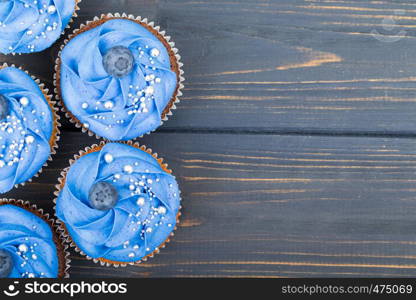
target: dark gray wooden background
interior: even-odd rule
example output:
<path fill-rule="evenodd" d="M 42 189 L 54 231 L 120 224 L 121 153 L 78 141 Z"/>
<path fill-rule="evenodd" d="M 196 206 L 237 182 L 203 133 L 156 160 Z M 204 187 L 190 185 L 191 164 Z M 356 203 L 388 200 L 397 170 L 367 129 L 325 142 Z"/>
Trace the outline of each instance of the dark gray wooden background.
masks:
<path fill-rule="evenodd" d="M 163 27 L 176 42 L 185 63 L 186 87 L 180 105 L 168 122 L 156 132 L 140 140 L 165 158 L 177 176 L 183 193 L 183 219 L 172 242 L 155 258 L 139 266 L 116 269 L 101 267 L 73 253 L 71 277 L 301 277 L 416 276 L 416 4 L 413 0 L 378 1 L 342 0 L 238 0 L 162 1 L 140 0 L 83 0 L 78 17 L 71 29 L 101 13 L 124 12 L 147 17 Z M 31 201 L 51 212 L 54 187 L 58 175 L 76 151 L 97 141 L 65 122 L 58 154 L 38 179 L 5 195 Z M 20 56 L 0 56 L 1 60 L 24 67 L 52 88 L 53 66 L 59 43 L 42 53 Z"/>

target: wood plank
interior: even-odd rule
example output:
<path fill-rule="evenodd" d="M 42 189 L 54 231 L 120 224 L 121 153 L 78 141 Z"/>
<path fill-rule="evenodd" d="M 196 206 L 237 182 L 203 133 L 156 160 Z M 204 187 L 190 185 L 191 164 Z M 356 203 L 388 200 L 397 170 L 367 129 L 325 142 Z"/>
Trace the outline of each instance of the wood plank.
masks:
<path fill-rule="evenodd" d="M 165 28 L 177 43 L 186 65 L 187 85 L 183 100 L 175 114 L 158 132 L 144 138 L 144 142 L 159 152 L 174 170 L 182 187 L 184 202 L 182 223 L 171 244 L 152 260 L 140 266 L 116 269 L 100 267 L 73 253 L 72 277 L 119 277 L 237 277 L 416 276 L 416 237 L 414 233 L 415 183 L 415 140 L 406 138 L 415 136 L 414 63 L 411 50 L 415 42 L 416 4 L 411 1 L 387 1 L 329 0 L 219 1 L 89 0 L 82 2 L 82 9 L 72 28 L 100 13 L 122 11 L 149 17 Z M 64 120 L 64 131 L 58 154 L 37 180 L 4 195 L 32 201 L 52 213 L 52 193 L 60 171 L 76 151 L 97 141 L 82 134 Z M 18 56 L 0 56 L 0 60 L 21 65 L 52 87 L 53 63 L 58 50 L 59 43 L 43 53 Z M 319 133 L 339 133 L 356 136 L 320 136 Z M 314 133 L 314 136 L 303 136 L 301 132 Z M 291 135 L 275 135 L 284 132 L 297 134 Z M 396 24 L 384 24 L 390 20 Z"/>
<path fill-rule="evenodd" d="M 284 132 L 299 130 L 315 132 L 323 131 L 416 134 L 415 63 L 412 49 L 416 47 L 416 4 L 412 1 L 340 1 L 336 0 L 208 1 L 165 0 L 161 1 L 141 0 L 89 0 L 82 2 L 80 16 L 73 24 L 72 29 L 96 15 L 112 11 L 125 11 L 133 14 L 146 16 L 160 24 L 175 40 L 183 58 L 187 81 L 182 103 L 171 119 L 163 128 L 167 130 L 221 129 Z M 17 56 L 0 56 L 0 60 L 24 66 L 52 87 L 52 70 L 59 43 L 40 54 Z M 65 123 L 65 127 L 74 130 L 73 126 Z"/>
<path fill-rule="evenodd" d="M 416 143 L 415 139 L 405 139 L 302 136 L 156 133 L 145 137 L 144 142 L 165 158 L 179 180 L 183 194 L 183 220 L 172 242 L 155 258 L 139 266 L 116 269 L 101 267 L 74 254 L 71 275 L 77 277 L 93 276 L 98 277 L 229 277 L 267 277 L 412 276 L 416 275 L 415 191 Z M 4 196 L 30 200 L 51 212 L 53 186 L 62 168 L 66 167 L 69 158 L 80 149 L 97 141 L 82 134 L 65 132 L 56 158 L 37 180 Z"/>

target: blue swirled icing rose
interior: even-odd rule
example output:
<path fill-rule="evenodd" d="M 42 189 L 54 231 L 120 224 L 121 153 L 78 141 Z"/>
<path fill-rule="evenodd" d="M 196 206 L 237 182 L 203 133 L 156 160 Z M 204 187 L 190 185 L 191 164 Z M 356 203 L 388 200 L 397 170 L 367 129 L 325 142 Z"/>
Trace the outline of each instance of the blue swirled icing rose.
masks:
<path fill-rule="evenodd" d="M 68 24 L 75 10 L 75 0 L 4 0 L 0 2 L 0 52 L 5 54 L 12 53 L 28 53 L 41 51 L 49 47 L 58 39 L 65 28 Z"/>
<path fill-rule="evenodd" d="M 161 125 L 161 115 L 173 96 L 178 83 L 177 74 L 171 70 L 170 57 L 167 49 L 159 39 L 144 27 L 134 21 L 123 19 L 111 19 L 101 25 L 75 36 L 64 48 L 61 55 L 60 78 L 61 94 L 66 107 L 84 126 L 96 134 L 109 140 L 128 140 L 138 137 L 155 129 Z M 128 68 L 130 55 L 134 59 L 132 67 L 128 74 L 120 76 L 125 73 L 125 69 L 118 75 L 115 67 Z M 106 59 L 109 51 L 117 52 L 115 48 L 125 48 L 117 54 L 125 56 L 118 59 Z M 105 67 L 103 61 L 114 65 Z"/>
<path fill-rule="evenodd" d="M 14 185 L 22 183 L 33 177 L 41 168 L 47 160 L 50 155 L 51 150 L 49 141 L 52 135 L 53 129 L 53 117 L 51 109 L 42 92 L 36 82 L 28 75 L 24 72 L 14 67 L 7 67 L 0 70 L 0 107 L 3 113 L 4 118 L 0 119 L 0 193 L 4 193 L 12 189 Z"/>
<path fill-rule="evenodd" d="M 8 204 L 4 205 L 0 205 L 0 251 L 4 252 L 12 259 L 12 267 L 8 275 L 4 274 L 9 278 L 54 278 L 58 277 L 59 269 L 59 261 L 56 246 L 53 240 L 53 233 L 49 225 L 39 217 L 24 209 L 14 205 Z M 5 263 L 3 256 L 1 264 Z"/>
<path fill-rule="evenodd" d="M 115 143 L 105 144 L 101 150 L 84 155 L 73 163 L 66 176 L 65 185 L 58 196 L 56 208 L 56 215 L 64 224 L 74 242 L 85 254 L 93 258 L 102 258 L 115 262 L 136 262 L 152 252 L 167 240 L 175 225 L 180 206 L 180 201 L 178 185 L 174 177 L 165 172 L 153 156 L 141 150 L 125 144 Z M 92 187 L 103 182 L 114 187 L 119 201 L 113 207 L 107 210 L 96 209 L 91 205 L 90 192 Z"/>

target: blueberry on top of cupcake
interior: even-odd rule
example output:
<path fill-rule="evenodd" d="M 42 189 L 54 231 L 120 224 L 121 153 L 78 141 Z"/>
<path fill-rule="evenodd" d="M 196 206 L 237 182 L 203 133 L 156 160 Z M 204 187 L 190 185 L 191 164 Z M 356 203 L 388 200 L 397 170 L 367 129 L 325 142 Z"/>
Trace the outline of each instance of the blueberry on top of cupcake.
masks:
<path fill-rule="evenodd" d="M 111 48 L 107 51 L 103 57 L 103 65 L 106 72 L 110 75 L 117 78 L 121 78 L 131 73 L 133 68 L 134 61 L 134 57 L 131 51 L 127 47 L 121 46 L 116 46 Z"/>
<path fill-rule="evenodd" d="M 58 277 L 59 269 L 59 261 L 56 246 L 53 240 L 53 233 L 49 225 L 39 217 L 24 209 L 14 205 L 7 204 L 5 205 L 0 205 L 0 278 L 54 278 Z"/>
<path fill-rule="evenodd" d="M 89 191 L 88 198 L 91 207 L 100 210 L 105 211 L 111 209 L 117 205 L 118 199 L 118 193 L 115 187 L 111 183 L 104 181 L 98 181 L 92 185 Z"/>
<path fill-rule="evenodd" d="M 22 183 L 33 177 L 42 167 L 50 155 L 50 145 L 49 141 L 52 135 L 53 129 L 53 117 L 51 109 L 37 83 L 28 75 L 24 72 L 14 67 L 7 67 L 0 70 L 0 193 L 6 192 L 12 189 L 14 185 Z"/>
<path fill-rule="evenodd" d="M 28 53 L 41 51 L 49 47 L 58 39 L 65 28 L 68 24 L 75 10 L 75 0 L 2 0 L 0 3 L 0 52 L 4 54 L 13 53 Z"/>
<path fill-rule="evenodd" d="M 153 156 L 144 151 L 125 144 L 115 143 L 108 143 L 98 151 L 89 153 L 82 156 L 71 165 L 65 179 L 65 185 L 61 190 L 56 203 L 56 215 L 64 224 L 72 239 L 81 251 L 90 257 L 98 259 L 103 258 L 113 262 L 126 263 L 139 261 L 145 256 L 153 252 L 168 239 L 175 226 L 180 204 L 179 190 L 175 178 L 164 170 Z"/>
<path fill-rule="evenodd" d="M 98 26 L 78 34 L 70 40 L 63 50 L 61 56 L 60 73 L 60 92 L 66 107 L 82 125 L 98 135 L 109 140 L 130 140 L 156 129 L 161 125 L 163 112 L 174 96 L 178 85 L 178 74 L 171 69 L 170 55 L 168 50 L 158 37 L 143 26 L 133 21 L 125 19 L 111 19 Z"/>

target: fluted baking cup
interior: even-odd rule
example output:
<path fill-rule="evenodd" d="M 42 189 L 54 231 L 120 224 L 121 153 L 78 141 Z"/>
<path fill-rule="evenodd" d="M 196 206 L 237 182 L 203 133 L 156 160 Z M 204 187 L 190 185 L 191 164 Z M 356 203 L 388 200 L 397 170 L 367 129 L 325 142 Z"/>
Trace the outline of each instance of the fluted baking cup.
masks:
<path fill-rule="evenodd" d="M 62 234 L 66 239 L 70 246 L 74 248 L 76 252 L 84 256 L 88 259 L 103 266 L 124 267 L 131 265 L 136 265 L 146 261 L 150 258 L 152 258 L 159 253 L 161 248 L 165 248 L 167 243 L 171 240 L 180 221 L 181 211 L 181 206 L 176 218 L 176 224 L 169 236 L 164 242 L 151 253 L 142 258 L 138 261 L 129 263 L 112 261 L 102 258 L 92 258 L 80 249 L 72 239 L 64 223 L 56 217 L 56 221 Z M 75 161 L 81 157 L 87 154 L 99 151 L 108 143 L 103 141 L 98 144 L 95 144 L 79 151 L 79 153 L 74 155 L 74 159 L 69 159 L 69 166 L 62 171 L 58 180 L 59 183 L 54 187 L 56 187 L 54 203 L 55 215 L 56 213 L 56 203 L 62 188 L 65 186 L 66 177 L 70 168 Z M 138 142 L 127 141 L 125 142 L 113 142 L 116 143 L 127 144 L 143 151 L 153 156 L 165 172 L 172 174 L 172 170 L 168 169 L 168 165 L 163 162 L 163 158 L 159 158 L 157 153 L 153 153 L 151 149 L 139 144 Z"/>
<path fill-rule="evenodd" d="M 24 182 L 17 184 L 15 184 L 15 188 L 19 186 L 24 186 L 26 182 L 31 182 L 34 177 L 38 177 L 42 172 L 43 168 L 48 166 L 48 161 L 52 161 L 52 155 L 55 155 L 58 148 L 58 143 L 60 139 L 60 127 L 61 125 L 59 121 L 60 117 L 58 114 L 59 109 L 58 108 L 55 101 L 54 102 L 53 97 L 49 92 L 49 91 L 41 81 L 27 71 L 21 68 L 14 65 L 15 64 L 8 65 L 7 63 L 3 63 L 0 67 L 2 69 L 9 67 L 19 68 L 18 69 L 24 72 L 28 75 L 36 82 L 43 94 L 48 103 L 52 113 L 53 119 L 53 130 L 51 136 L 49 140 L 50 150 L 50 154 L 47 160 L 33 177 Z"/>
<path fill-rule="evenodd" d="M 50 226 L 53 233 L 53 240 L 56 246 L 57 250 L 58 259 L 59 263 L 58 278 L 69 278 L 69 272 L 71 260 L 69 259 L 70 255 L 68 249 L 69 248 L 66 243 L 66 239 L 59 228 L 54 219 L 50 218 L 50 215 L 44 212 L 43 209 L 38 208 L 36 205 L 32 204 L 28 201 L 12 199 L 0 199 L 0 206 L 8 204 L 16 206 L 24 209 L 34 214 L 39 217 L 43 220 Z"/>
<path fill-rule="evenodd" d="M 61 95 L 60 84 L 60 75 L 61 55 L 62 51 L 72 38 L 84 32 L 100 25 L 109 20 L 116 19 L 127 19 L 135 22 L 143 26 L 155 35 L 164 45 L 168 51 L 170 56 L 171 68 L 177 75 L 178 80 L 175 92 L 171 99 L 163 111 L 161 117 L 162 121 L 160 126 L 173 114 L 173 110 L 177 109 L 176 104 L 180 103 L 180 96 L 182 96 L 182 91 L 184 87 L 183 82 L 185 81 L 183 67 L 179 53 L 179 51 L 176 47 L 170 36 L 166 35 L 166 32 L 162 30 L 152 22 L 148 21 L 147 18 L 137 17 L 123 13 L 110 13 L 106 14 L 103 14 L 99 17 L 95 16 L 92 21 L 88 21 L 84 24 L 80 24 L 80 28 L 74 30 L 68 37 L 61 46 L 55 64 L 54 83 L 56 100 L 62 111 L 71 123 L 75 124 L 76 127 L 81 129 L 83 133 L 88 133 L 89 136 L 94 136 L 98 139 L 103 138 L 87 128 L 66 108 Z M 146 133 L 144 134 L 149 134 L 157 129 L 157 128 Z M 132 140 L 142 137 L 142 135 L 132 139 Z"/>

